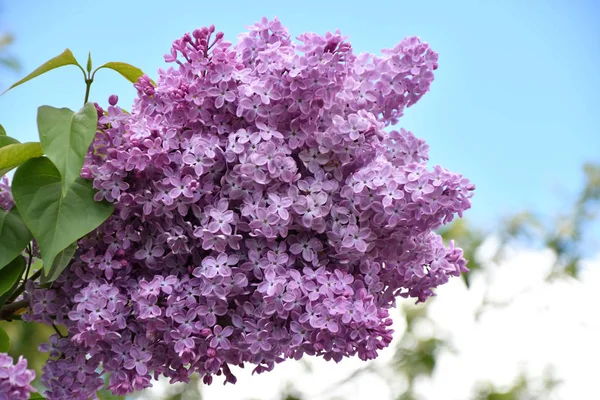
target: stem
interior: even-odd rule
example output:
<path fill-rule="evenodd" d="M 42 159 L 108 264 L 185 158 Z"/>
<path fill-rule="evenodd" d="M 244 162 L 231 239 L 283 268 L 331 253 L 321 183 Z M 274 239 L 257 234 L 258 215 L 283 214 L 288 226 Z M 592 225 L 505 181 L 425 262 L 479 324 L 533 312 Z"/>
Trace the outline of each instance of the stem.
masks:
<path fill-rule="evenodd" d="M 86 72 L 81 65 L 78 64 L 80 63 L 76 63 L 77 67 L 81 70 L 84 76 L 84 79 L 87 79 L 87 75 Z"/>
<path fill-rule="evenodd" d="M 84 106 L 88 101 L 91 87 L 92 81 L 93 83 L 93 78 L 90 78 L 85 80 L 86 84 L 86 89 L 84 101 Z"/>
<path fill-rule="evenodd" d="M 23 280 L 24 284 L 27 280 L 29 275 L 30 269 L 32 263 L 32 259 L 33 259 L 31 243 L 29 243 L 27 247 L 28 252 L 29 256 L 28 263 L 25 274 L 24 281 Z"/>
<path fill-rule="evenodd" d="M 53 322 L 52 326 L 57 335 L 61 338 L 62 338 L 66 337 L 62 335 L 62 334 L 55 324 Z"/>

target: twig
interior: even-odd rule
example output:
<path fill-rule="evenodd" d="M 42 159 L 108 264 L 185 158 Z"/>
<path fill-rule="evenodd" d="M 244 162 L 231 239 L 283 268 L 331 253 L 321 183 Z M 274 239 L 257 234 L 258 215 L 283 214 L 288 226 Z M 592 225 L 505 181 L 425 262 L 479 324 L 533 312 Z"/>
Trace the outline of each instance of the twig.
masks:
<path fill-rule="evenodd" d="M 57 326 L 53 323 L 52 326 L 57 335 L 61 338 L 63 338 L 66 336 L 63 336 L 61 332 L 59 330 Z"/>
<path fill-rule="evenodd" d="M 22 282 L 24 283 L 17 289 L 15 291 L 8 300 L 7 303 L 10 303 L 17 299 L 24 291 L 26 282 Z M 39 277 L 40 277 L 42 273 L 42 269 L 39 270 L 35 272 L 29 279 L 34 281 Z"/>

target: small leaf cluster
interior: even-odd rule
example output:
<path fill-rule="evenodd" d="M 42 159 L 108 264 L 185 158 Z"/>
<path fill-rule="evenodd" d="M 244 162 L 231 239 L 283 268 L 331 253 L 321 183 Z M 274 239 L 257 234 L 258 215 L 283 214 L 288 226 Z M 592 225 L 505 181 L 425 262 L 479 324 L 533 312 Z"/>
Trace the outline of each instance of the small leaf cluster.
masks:
<path fill-rule="evenodd" d="M 0 319 L 9 320 L 20 319 L 30 301 L 23 295 L 26 282 L 49 285 L 58 277 L 69 264 L 76 251 L 78 240 L 100 226 L 113 212 L 114 206 L 108 202 L 94 200 L 95 191 L 90 180 L 80 177 L 86 155 L 96 134 L 99 112 L 94 104 L 87 102 L 90 86 L 97 71 L 102 68 L 113 69 L 131 81 L 136 81 L 143 71 L 125 63 L 109 62 L 92 71 L 91 55 L 88 59 L 86 73 L 68 48 L 61 54 L 45 63 L 28 75 L 11 86 L 7 91 L 49 71 L 63 66 L 74 65 L 82 69 L 87 87 L 85 106 L 76 112 L 66 108 L 42 106 L 38 109 L 37 121 L 39 142 L 22 143 L 14 137 L 8 136 L 4 127 L 0 124 Z M 13 368 L 11 358 L 3 354 L 9 348 L 9 339 L 4 330 L 0 329 L 0 397 L 5 396 L 16 399 L 29 398 L 30 382 L 35 374 L 25 371 L 26 361 L 21 359 Z M 16 168 L 11 185 L 6 174 Z M 32 393 L 30 398 L 43 398 Z"/>
<path fill-rule="evenodd" d="M 25 261 L 20 254 L 33 239 L 39 248 L 43 265 L 43 281 L 48 282 L 56 278 L 67 265 L 75 250 L 77 240 L 93 230 L 111 215 L 114 207 L 106 202 L 93 201 L 94 191 L 90 181 L 80 177 L 86 154 L 95 136 L 99 115 L 95 105 L 87 102 L 77 113 L 69 109 L 42 106 L 38 109 L 37 122 L 40 142 L 20 143 L 17 139 L 8 136 L 4 127 L 0 124 L 0 175 L 2 182 L 0 189 L 0 269 L 15 270 Z M 10 86 L 7 91 L 54 69 L 69 65 L 75 65 L 83 72 L 86 84 L 91 85 L 96 72 L 103 68 L 114 70 L 130 81 L 135 82 L 143 73 L 140 69 L 123 62 L 107 62 L 92 72 L 91 54 L 86 63 L 87 74 L 78 62 L 70 50 L 66 49 L 63 53 L 46 62 L 22 79 Z M 17 167 L 11 187 L 9 187 L 6 174 Z M 12 282 L 7 276 L 2 275 L 2 282 Z"/>
<path fill-rule="evenodd" d="M 43 263 L 44 280 L 49 282 L 51 269 L 55 268 L 57 276 L 69 261 L 56 265 L 54 260 L 63 261 L 59 255 L 79 239 L 96 228 L 111 215 L 113 208 L 109 203 L 95 201 L 92 182 L 79 176 L 87 151 L 95 135 L 98 116 L 94 104 L 88 102 L 81 110 L 74 112 L 66 108 L 40 107 L 37 118 L 40 143 L 13 143 L 0 148 L 0 167 L 4 173 L 18 165 L 11 186 L 11 194 L 15 206 L 0 210 L 0 232 L 2 252 L 0 256 L 0 271 L 25 262 L 21 254 L 33 238 L 39 249 Z"/>

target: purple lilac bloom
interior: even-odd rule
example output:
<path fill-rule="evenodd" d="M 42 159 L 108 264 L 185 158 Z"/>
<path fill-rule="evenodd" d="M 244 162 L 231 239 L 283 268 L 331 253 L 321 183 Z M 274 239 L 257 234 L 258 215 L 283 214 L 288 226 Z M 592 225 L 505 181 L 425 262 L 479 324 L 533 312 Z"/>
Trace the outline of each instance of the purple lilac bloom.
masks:
<path fill-rule="evenodd" d="M 13 359 L 5 353 L 0 353 L 0 400 L 25 400 L 30 398 L 30 393 L 37 391 L 30 385 L 35 377 L 35 371 L 27 369 L 27 360 L 20 356 L 17 363 L 13 365 Z"/>
<path fill-rule="evenodd" d="M 156 86 L 145 74 L 136 82 L 137 95 L 130 113 L 125 113 L 111 96 L 107 113 L 99 122 L 97 135 L 86 158 L 84 174 L 99 191 L 95 197 L 115 204 L 114 216 L 80 241 L 77 255 L 51 289 L 28 289 L 32 307 L 24 319 L 63 325 L 68 333 L 64 339 L 54 335 L 44 348 L 51 353 L 42 377 L 48 400 L 88 399 L 105 384 L 116 396 L 147 388 L 158 375 L 186 383 L 197 372 L 208 385 L 216 375 L 235 383 L 230 366 L 252 364 L 255 372 L 271 371 L 279 362 L 309 354 L 339 361 L 344 357 L 371 359 L 392 341 L 390 310 L 400 296 L 422 302 L 434 295 L 435 288 L 467 270 L 461 249 L 444 243 L 433 231 L 470 208 L 474 186 L 462 176 L 439 167 L 427 168 L 428 145 L 404 129 L 392 130 L 406 108 L 415 104 L 429 89 L 439 62 L 437 53 L 415 36 L 377 54 L 356 55 L 347 39 L 338 32 L 324 34 L 303 33 L 294 41 L 280 21 L 263 18 L 231 44 L 213 26 L 196 30 L 176 40 L 164 60 L 173 67 L 159 70 Z M 0 208 L 13 206 L 6 179 L 0 182 Z"/>

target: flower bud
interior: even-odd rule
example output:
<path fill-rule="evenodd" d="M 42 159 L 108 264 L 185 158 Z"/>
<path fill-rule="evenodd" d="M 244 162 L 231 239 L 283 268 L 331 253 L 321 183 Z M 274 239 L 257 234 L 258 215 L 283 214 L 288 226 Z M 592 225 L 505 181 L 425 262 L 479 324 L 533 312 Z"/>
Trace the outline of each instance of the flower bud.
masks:
<path fill-rule="evenodd" d="M 102 118 L 100 117 L 104 116 L 104 111 L 101 106 L 97 103 L 94 103 L 94 105 L 97 111 L 97 114 L 98 118 Z"/>
<path fill-rule="evenodd" d="M 108 101 L 111 106 L 115 106 L 117 104 L 118 100 L 118 96 L 114 94 L 110 96 L 109 97 Z"/>
<path fill-rule="evenodd" d="M 201 29 L 195 29 L 193 32 L 193 37 L 197 39 L 199 39 L 203 36 L 202 31 Z"/>
<path fill-rule="evenodd" d="M 80 173 L 80 176 L 85 179 L 92 179 L 92 175 L 90 169 L 87 167 L 83 167 Z"/>
<path fill-rule="evenodd" d="M 202 332 L 200 332 L 202 336 L 207 337 L 213 332 L 208 328 L 205 328 L 200 331 Z"/>

